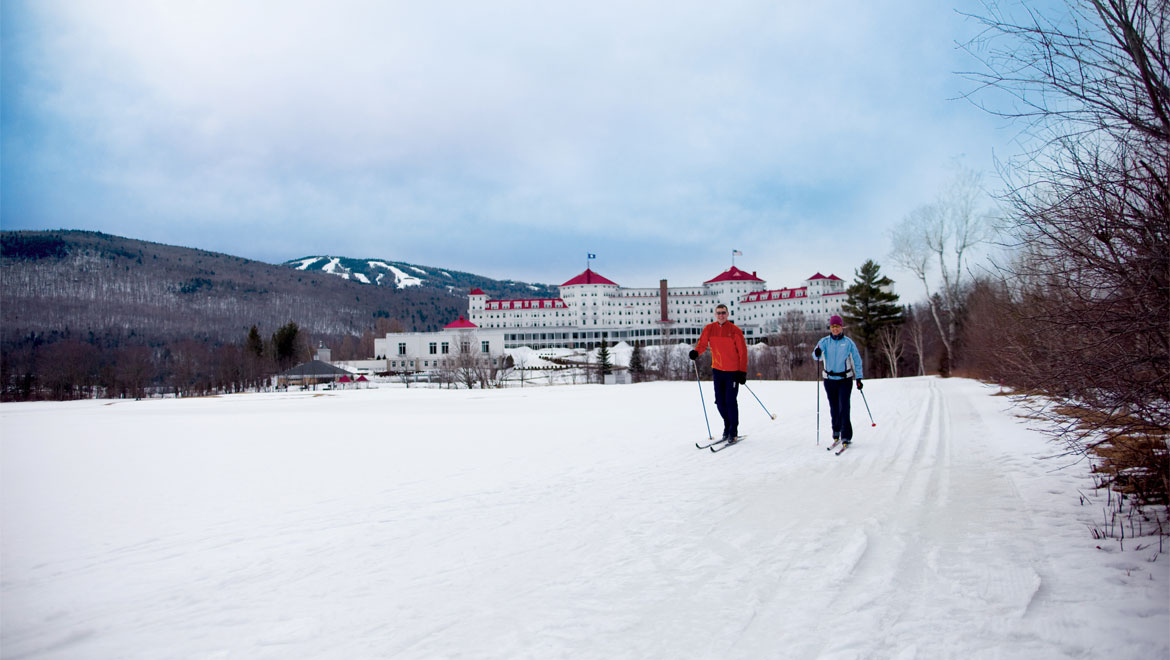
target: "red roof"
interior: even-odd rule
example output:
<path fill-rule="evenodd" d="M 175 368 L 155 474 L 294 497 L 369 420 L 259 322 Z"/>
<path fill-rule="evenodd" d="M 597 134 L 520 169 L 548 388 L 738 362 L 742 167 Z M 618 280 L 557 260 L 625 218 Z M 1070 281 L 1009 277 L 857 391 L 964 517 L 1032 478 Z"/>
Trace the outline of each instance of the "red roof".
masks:
<path fill-rule="evenodd" d="M 353 381 L 346 375 L 342 375 L 338 381 L 338 382 L 343 383 L 348 383 Z"/>
<path fill-rule="evenodd" d="M 479 326 L 467 320 L 461 315 L 458 320 L 449 324 L 443 327 L 448 328 L 475 328 Z"/>
<path fill-rule="evenodd" d="M 740 302 L 744 303 L 759 302 L 764 302 L 774 300 L 787 300 L 807 297 L 807 287 L 803 287 L 792 289 L 783 289 L 753 292 L 741 297 Z"/>
<path fill-rule="evenodd" d="M 523 309 L 563 309 L 567 307 L 565 302 L 561 299 L 522 299 L 490 300 L 486 301 L 486 310 L 492 310 Z"/>
<path fill-rule="evenodd" d="M 763 281 L 753 273 L 749 273 L 733 266 L 714 278 L 703 283 L 707 284 L 715 282 L 732 281 Z"/>
<path fill-rule="evenodd" d="M 469 295 L 488 295 L 478 287 L 474 288 L 470 291 Z"/>
<path fill-rule="evenodd" d="M 363 375 L 359 375 L 357 379 L 355 380 L 358 382 L 368 382 L 368 379 Z"/>
<path fill-rule="evenodd" d="M 618 286 L 617 283 L 610 280 L 598 274 L 587 268 L 584 272 L 561 285 L 562 286 L 567 286 L 589 284 L 597 284 Z"/>
<path fill-rule="evenodd" d="M 842 281 L 842 279 L 832 274 L 827 277 L 818 272 L 813 276 L 807 279 L 812 280 L 817 280 L 822 279 L 835 280 Z"/>

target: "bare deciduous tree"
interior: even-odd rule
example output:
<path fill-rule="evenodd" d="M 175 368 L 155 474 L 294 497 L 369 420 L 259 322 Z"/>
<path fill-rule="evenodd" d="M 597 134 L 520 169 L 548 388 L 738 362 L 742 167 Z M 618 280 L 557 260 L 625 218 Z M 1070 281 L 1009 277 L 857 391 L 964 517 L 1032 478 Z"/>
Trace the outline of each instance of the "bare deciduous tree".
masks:
<path fill-rule="evenodd" d="M 972 250 L 990 241 L 994 235 L 992 217 L 980 204 L 985 197 L 979 175 L 971 170 L 960 168 L 949 185 L 935 202 L 915 208 L 889 233 L 892 246 L 890 257 L 895 264 L 911 272 L 923 285 L 931 314 L 940 334 L 949 360 L 954 360 L 963 285 L 967 274 L 967 260 Z M 931 280 L 936 266 L 942 282 L 932 291 Z"/>
<path fill-rule="evenodd" d="M 897 370 L 897 365 L 903 351 L 902 327 L 899 325 L 891 325 L 883 327 L 879 332 L 878 337 L 878 349 L 886 360 L 890 370 L 890 375 L 893 379 L 898 377 Z"/>
<path fill-rule="evenodd" d="M 919 306 L 908 308 L 904 325 L 908 342 L 913 347 L 918 367 L 916 375 L 921 376 L 926 376 L 925 360 L 926 346 L 924 322 L 923 318 L 924 312 Z"/>
<path fill-rule="evenodd" d="M 802 311 L 791 311 L 784 314 L 777 325 L 777 332 L 768 338 L 769 345 L 776 349 L 779 378 L 785 379 L 802 378 L 816 378 L 816 369 L 803 369 L 804 364 L 813 364 L 811 357 L 812 345 L 819 339 L 818 334 L 809 328 L 810 317 Z"/>
<path fill-rule="evenodd" d="M 1082 422 L 1065 434 L 1076 451 L 1084 451 L 1089 433 L 1108 438 L 1161 436 L 1163 440 L 1151 444 L 1149 469 L 1162 473 L 1163 493 L 1170 487 L 1165 461 L 1165 434 L 1170 431 L 1170 51 L 1166 37 L 1170 14 L 1168 0 L 1084 0 L 1057 16 L 1030 9 L 1017 18 L 1010 8 L 989 4 L 983 37 L 967 46 L 984 67 L 967 75 L 979 85 L 971 97 L 991 112 L 1023 122 L 1034 141 L 1028 153 L 1003 165 L 1011 210 L 1009 231 L 1019 252 L 1004 268 L 1004 283 L 1022 323 L 1015 343 L 1001 347 L 1014 361 L 1013 384 L 1039 390 L 1081 411 Z M 1002 103 L 1003 95 L 981 95 L 987 88 L 1006 93 L 1011 102 Z"/>

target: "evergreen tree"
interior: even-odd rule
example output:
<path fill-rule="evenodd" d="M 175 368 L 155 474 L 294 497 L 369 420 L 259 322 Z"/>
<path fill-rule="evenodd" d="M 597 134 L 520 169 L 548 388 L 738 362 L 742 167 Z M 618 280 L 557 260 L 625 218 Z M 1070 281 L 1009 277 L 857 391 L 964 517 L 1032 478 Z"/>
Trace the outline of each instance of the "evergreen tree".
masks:
<path fill-rule="evenodd" d="M 642 378 L 645 372 L 645 362 L 641 346 L 641 342 L 636 342 L 632 351 L 629 366 L 629 370 L 632 375 L 635 382 L 639 382 Z"/>
<path fill-rule="evenodd" d="M 610 360 L 610 355 L 607 342 L 603 337 L 598 352 L 598 360 L 599 370 L 603 381 L 605 375 L 612 373 L 612 364 Z"/>
<path fill-rule="evenodd" d="M 890 278 L 880 274 L 880 266 L 871 259 L 866 261 L 855 273 L 855 282 L 846 290 L 847 298 L 842 307 L 843 316 L 849 328 L 849 335 L 859 345 L 866 365 L 871 363 L 869 357 L 872 348 L 876 348 L 880 331 L 886 326 L 899 324 L 903 322 L 901 307 L 897 303 L 899 296 L 888 289 L 894 283 Z"/>
<path fill-rule="evenodd" d="M 294 322 L 290 322 L 275 332 L 272 338 L 275 356 L 278 365 L 282 370 L 293 366 L 299 358 L 300 350 L 300 331 L 298 325 Z"/>
<path fill-rule="evenodd" d="M 259 333 L 257 326 L 252 325 L 246 340 L 246 349 L 249 354 L 257 358 L 262 357 L 263 353 L 264 343 Z"/>

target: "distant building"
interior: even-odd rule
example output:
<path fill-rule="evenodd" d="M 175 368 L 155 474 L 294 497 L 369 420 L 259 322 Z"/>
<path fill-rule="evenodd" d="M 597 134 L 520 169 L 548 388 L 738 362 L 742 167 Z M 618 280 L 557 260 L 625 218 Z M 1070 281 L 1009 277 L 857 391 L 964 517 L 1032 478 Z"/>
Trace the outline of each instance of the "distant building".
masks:
<path fill-rule="evenodd" d="M 714 308 L 720 303 L 728 306 L 731 320 L 743 329 L 748 341 L 758 341 L 779 328 L 782 318 L 800 311 L 806 324 L 819 328 L 831 314 L 840 314 L 845 295 L 845 281 L 834 275 L 815 274 L 797 288 L 769 289 L 765 280 L 734 266 L 698 286 L 668 287 L 665 279 L 657 287 L 625 288 L 589 269 L 560 285 L 561 298 L 492 300 L 479 288 L 469 292 L 469 319 L 482 331 L 503 330 L 503 346 L 593 348 L 604 339 L 611 344 L 619 342 L 654 344 L 697 341 L 703 327 L 714 320 Z"/>
<path fill-rule="evenodd" d="M 309 362 L 300 364 L 277 375 L 277 382 L 279 386 L 301 385 L 306 386 L 329 383 L 333 382 L 344 376 L 350 376 L 350 372 L 320 360 L 314 360 Z"/>
<path fill-rule="evenodd" d="M 485 358 L 494 361 L 504 359 L 504 330 L 486 330 L 462 317 L 437 332 L 391 333 L 382 338 L 375 338 L 375 360 L 386 360 L 386 371 L 397 373 L 410 372 L 428 372 L 453 364 L 456 359 L 463 357 Z"/>
<path fill-rule="evenodd" d="M 657 287 L 625 288 L 589 269 L 559 286 L 561 297 L 533 299 L 490 299 L 480 288 L 470 290 L 468 318 L 461 317 L 438 332 L 392 333 L 375 340 L 375 360 L 386 360 L 386 371 L 400 373 L 432 371 L 450 363 L 452 356 L 462 351 L 500 361 L 508 349 L 522 346 L 594 349 L 604 340 L 611 345 L 622 342 L 650 345 L 697 341 L 704 326 L 713 321 L 717 304 L 728 305 L 731 320 L 743 329 L 748 342 L 762 341 L 768 334 L 777 331 L 782 320 L 798 312 L 809 327 L 823 327 L 832 314 L 840 314 L 845 295 L 845 281 L 834 275 L 815 274 L 796 288 L 769 289 L 765 280 L 734 266 L 698 286 L 668 287 L 665 279 Z"/>

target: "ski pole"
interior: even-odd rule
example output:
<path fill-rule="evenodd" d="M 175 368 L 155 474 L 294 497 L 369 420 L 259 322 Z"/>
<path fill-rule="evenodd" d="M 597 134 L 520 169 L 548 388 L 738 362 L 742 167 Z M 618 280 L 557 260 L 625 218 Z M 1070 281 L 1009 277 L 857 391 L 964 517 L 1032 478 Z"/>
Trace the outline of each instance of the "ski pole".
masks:
<path fill-rule="evenodd" d="M 705 419 L 709 435 L 709 439 L 713 439 L 713 435 L 710 428 L 709 420 L 705 406 L 705 401 L 702 393 L 701 382 L 699 378 L 699 373 L 697 369 L 697 364 L 692 360 L 696 376 L 696 381 L 698 385 Z"/>
<path fill-rule="evenodd" d="M 818 363 L 817 370 L 818 375 L 816 391 L 817 411 L 817 420 L 816 424 L 817 428 L 817 433 L 816 440 L 819 447 L 820 414 L 820 395 L 822 374 L 822 370 Z"/>
<path fill-rule="evenodd" d="M 864 402 L 871 421 L 871 426 L 876 427 L 876 422 L 874 422 L 872 414 L 870 411 L 863 389 L 858 388 L 859 393 L 861 393 Z"/>
<path fill-rule="evenodd" d="M 753 395 L 764 410 L 767 415 L 774 421 L 776 418 L 776 416 L 770 413 L 759 398 L 745 382 L 744 387 Z"/>

